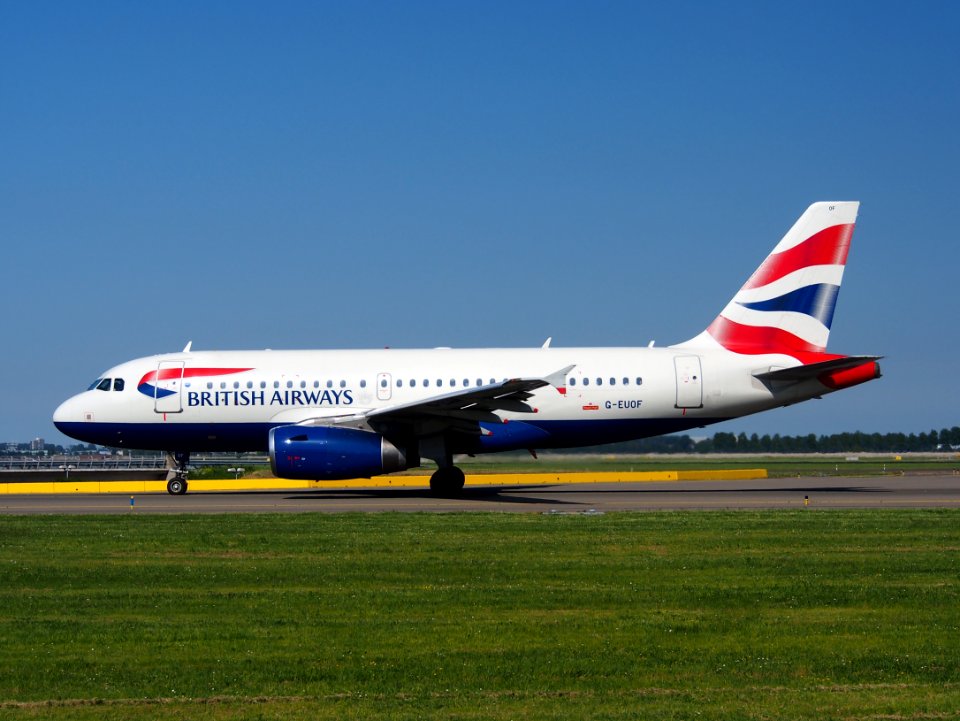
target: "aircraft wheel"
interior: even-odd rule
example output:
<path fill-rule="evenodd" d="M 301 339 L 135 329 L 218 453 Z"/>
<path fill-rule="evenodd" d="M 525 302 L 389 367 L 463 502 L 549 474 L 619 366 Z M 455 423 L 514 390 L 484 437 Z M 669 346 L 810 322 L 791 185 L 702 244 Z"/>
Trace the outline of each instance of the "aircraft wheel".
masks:
<path fill-rule="evenodd" d="M 184 495 L 187 491 L 187 481 L 182 478 L 176 477 L 167 481 L 167 490 L 170 495 Z"/>
<path fill-rule="evenodd" d="M 454 466 L 440 468 L 432 474 L 430 481 L 431 492 L 439 496 L 455 497 L 460 495 L 464 487 L 465 481 L 464 473 L 458 468 Z"/>

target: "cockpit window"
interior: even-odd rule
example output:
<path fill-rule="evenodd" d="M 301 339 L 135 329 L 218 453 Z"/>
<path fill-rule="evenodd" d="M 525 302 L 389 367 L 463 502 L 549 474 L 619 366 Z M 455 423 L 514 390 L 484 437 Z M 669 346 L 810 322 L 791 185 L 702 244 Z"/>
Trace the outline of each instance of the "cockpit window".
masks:
<path fill-rule="evenodd" d="M 90 384 L 87 389 L 88 390 L 92 390 L 96 389 L 103 379 L 99 378 L 98 378 Z"/>
<path fill-rule="evenodd" d="M 96 386 L 97 390 L 105 391 L 109 391 L 111 387 L 111 379 L 105 378 L 100 381 Z"/>
<path fill-rule="evenodd" d="M 116 378 L 113 382 L 113 391 L 124 391 L 124 380 L 121 378 Z"/>

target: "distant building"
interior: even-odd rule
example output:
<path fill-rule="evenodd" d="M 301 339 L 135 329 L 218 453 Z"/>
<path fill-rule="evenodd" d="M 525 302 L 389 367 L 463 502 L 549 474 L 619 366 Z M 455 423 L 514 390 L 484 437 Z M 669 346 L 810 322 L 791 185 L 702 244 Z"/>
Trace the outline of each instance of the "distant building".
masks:
<path fill-rule="evenodd" d="M 30 442 L 30 448 L 31 452 L 42 452 L 45 448 L 45 444 L 44 439 L 38 437 Z"/>

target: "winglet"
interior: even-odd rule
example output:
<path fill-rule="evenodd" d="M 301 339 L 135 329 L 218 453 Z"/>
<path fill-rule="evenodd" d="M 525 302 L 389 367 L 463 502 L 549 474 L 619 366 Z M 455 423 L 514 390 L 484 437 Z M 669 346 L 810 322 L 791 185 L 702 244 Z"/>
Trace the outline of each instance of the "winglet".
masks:
<path fill-rule="evenodd" d="M 566 389 L 566 377 L 572 369 L 576 368 L 575 363 L 544 377 L 544 380 L 550 385 L 556 388 L 561 393 L 565 393 Z"/>
<path fill-rule="evenodd" d="M 182 352 L 187 353 L 191 351 L 192 344 L 192 340 L 187 343 Z"/>

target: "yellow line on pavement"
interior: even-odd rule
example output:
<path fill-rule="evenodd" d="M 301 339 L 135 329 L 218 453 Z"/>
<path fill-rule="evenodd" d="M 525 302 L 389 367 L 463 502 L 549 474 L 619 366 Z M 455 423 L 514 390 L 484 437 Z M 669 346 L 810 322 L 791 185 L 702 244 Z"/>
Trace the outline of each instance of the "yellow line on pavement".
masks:
<path fill-rule="evenodd" d="M 623 472 L 471 474 L 466 477 L 466 486 L 550 485 L 561 484 L 658 482 L 767 479 L 767 469 L 741 469 L 733 470 Z M 428 487 L 430 476 L 426 475 L 388 475 L 373 478 L 335 481 L 303 481 L 275 479 L 188 480 L 189 491 L 226 491 L 304 489 L 407 488 Z M 0 483 L 0 494 L 82 494 L 115 493 L 126 494 L 166 491 L 166 481 L 119 481 L 84 481 L 8 482 Z"/>

